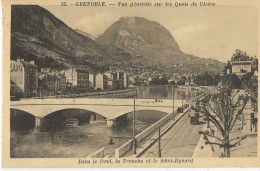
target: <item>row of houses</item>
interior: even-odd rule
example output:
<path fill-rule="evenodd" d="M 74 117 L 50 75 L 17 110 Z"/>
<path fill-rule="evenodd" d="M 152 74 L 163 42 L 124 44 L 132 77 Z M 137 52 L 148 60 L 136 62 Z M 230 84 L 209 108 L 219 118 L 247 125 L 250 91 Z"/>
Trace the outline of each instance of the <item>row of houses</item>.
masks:
<path fill-rule="evenodd" d="M 128 88 L 128 80 L 126 72 L 117 72 L 95 73 L 84 69 L 76 68 L 70 68 L 66 70 L 60 71 L 54 71 L 48 68 L 43 68 L 39 69 L 35 64 L 33 60 L 29 62 L 22 59 L 17 59 L 17 61 L 11 60 L 10 69 L 10 82 L 11 86 L 10 95 L 12 96 L 29 98 L 30 97 L 36 97 L 53 96 L 65 94 L 69 94 L 82 93 L 94 91 L 115 90 L 120 90 Z"/>

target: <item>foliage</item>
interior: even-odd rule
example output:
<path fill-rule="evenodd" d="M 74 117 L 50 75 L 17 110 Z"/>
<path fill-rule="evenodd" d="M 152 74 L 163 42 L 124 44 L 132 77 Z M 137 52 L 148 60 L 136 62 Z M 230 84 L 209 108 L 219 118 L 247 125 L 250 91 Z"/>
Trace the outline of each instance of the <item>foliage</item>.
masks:
<path fill-rule="evenodd" d="M 159 76 L 157 76 L 153 78 L 152 79 L 149 83 L 151 85 L 167 85 L 168 84 L 168 80 L 166 76 L 162 76 L 160 79 Z"/>
<path fill-rule="evenodd" d="M 253 72 L 251 72 L 246 74 L 241 78 L 242 84 L 242 85 L 245 90 L 249 95 L 249 96 L 252 100 L 257 101 L 258 99 L 258 80 L 256 76 L 255 78 Z"/>
<path fill-rule="evenodd" d="M 140 85 L 144 84 L 144 79 L 138 76 L 134 78 L 134 83 L 133 84 L 137 86 Z"/>
<path fill-rule="evenodd" d="M 234 60 L 241 60 L 239 61 L 249 60 L 250 57 L 248 56 L 246 52 L 238 49 L 237 48 L 233 54 L 231 59 Z"/>
<path fill-rule="evenodd" d="M 176 85 L 176 82 L 174 81 L 170 81 L 170 83 L 168 84 L 172 85 Z"/>
<path fill-rule="evenodd" d="M 242 136 L 230 140 L 230 133 L 234 127 L 237 121 L 241 116 L 246 105 L 248 100 L 248 97 L 244 95 L 239 95 L 239 91 L 234 92 L 230 87 L 227 88 L 223 88 L 217 92 L 208 95 L 202 100 L 197 102 L 196 107 L 192 107 L 192 111 L 193 110 L 202 114 L 206 117 L 208 121 L 216 126 L 217 130 L 221 134 L 217 137 L 214 133 L 210 135 L 209 131 L 204 131 L 206 132 L 201 131 L 200 134 L 203 134 L 204 139 L 206 145 L 209 144 L 214 152 L 214 145 L 220 146 L 219 147 L 224 149 L 224 157 L 230 157 L 230 148 L 234 147 L 240 144 L 240 142 L 246 138 Z M 215 139 L 216 141 L 211 142 L 210 138 L 211 139 Z"/>
<path fill-rule="evenodd" d="M 219 74 L 215 75 L 211 75 L 207 73 L 209 72 L 205 72 L 204 74 L 196 76 L 194 80 L 195 84 L 203 86 L 210 86 L 217 85 L 219 81 L 220 77 L 220 75 Z"/>
<path fill-rule="evenodd" d="M 183 75 L 179 81 L 177 81 L 177 85 L 185 85 L 185 81 L 188 79 L 184 76 Z"/>
<path fill-rule="evenodd" d="M 252 72 L 257 71 L 258 71 L 258 59 L 255 55 L 255 57 L 251 57 L 252 62 L 253 60 L 252 68 Z"/>
<path fill-rule="evenodd" d="M 235 74 L 233 73 L 234 74 L 224 75 L 222 76 L 221 81 L 224 87 L 230 87 L 232 89 L 241 89 L 242 87 L 240 78 Z"/>

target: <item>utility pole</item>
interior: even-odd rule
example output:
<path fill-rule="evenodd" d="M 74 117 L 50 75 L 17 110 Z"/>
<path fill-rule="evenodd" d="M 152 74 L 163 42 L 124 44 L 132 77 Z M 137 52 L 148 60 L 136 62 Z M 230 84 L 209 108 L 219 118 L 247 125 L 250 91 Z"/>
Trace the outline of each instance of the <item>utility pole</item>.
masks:
<path fill-rule="evenodd" d="M 190 85 L 190 83 L 189 81 L 188 88 L 188 99 L 190 96 L 190 89 L 189 91 L 190 87 L 189 89 Z"/>
<path fill-rule="evenodd" d="M 134 105 L 133 118 L 133 153 L 136 154 L 136 145 L 135 132 L 135 98 L 134 100 Z"/>
<path fill-rule="evenodd" d="M 158 143 L 158 157 L 161 158 L 161 147 L 160 143 L 161 137 L 160 132 L 160 128 L 159 126 L 159 130 Z"/>
<path fill-rule="evenodd" d="M 112 102 L 114 99 L 114 90 L 112 93 Z"/>
<path fill-rule="evenodd" d="M 244 122 L 244 111 L 242 114 L 242 123 L 241 130 L 243 130 Z"/>
<path fill-rule="evenodd" d="M 207 118 L 207 128 L 210 128 L 209 119 L 208 115 Z M 209 111 L 210 113 L 209 109 L 209 106 L 207 106 L 208 113 Z"/>
<path fill-rule="evenodd" d="M 181 90 L 182 88 L 181 93 L 182 91 L 181 95 L 182 101 L 181 112 L 183 112 L 183 84 L 182 82 L 182 86 Z"/>
<path fill-rule="evenodd" d="M 172 85 L 172 94 L 173 108 L 173 120 L 175 120 L 174 107 L 174 87 Z"/>

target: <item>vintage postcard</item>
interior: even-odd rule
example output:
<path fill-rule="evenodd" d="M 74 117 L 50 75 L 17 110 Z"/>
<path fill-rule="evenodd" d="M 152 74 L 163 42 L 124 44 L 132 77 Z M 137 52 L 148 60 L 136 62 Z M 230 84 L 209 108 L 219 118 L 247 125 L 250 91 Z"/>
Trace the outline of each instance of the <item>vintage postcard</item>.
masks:
<path fill-rule="evenodd" d="M 206 0 L 91 0 L 80 1 L 74 0 L 2 0 L 3 18 L 3 52 L 2 56 L 3 70 L 3 96 L 2 159 L 3 167 L 212 167 L 260 167 L 258 124 L 258 66 L 259 44 L 259 10 L 260 4 L 258 0 Z"/>

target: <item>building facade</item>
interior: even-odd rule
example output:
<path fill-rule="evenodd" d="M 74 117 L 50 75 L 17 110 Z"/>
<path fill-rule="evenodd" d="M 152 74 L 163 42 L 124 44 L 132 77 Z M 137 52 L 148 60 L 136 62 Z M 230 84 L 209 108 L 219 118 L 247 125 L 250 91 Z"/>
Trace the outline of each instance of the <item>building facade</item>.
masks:
<path fill-rule="evenodd" d="M 65 74 L 60 74 L 57 79 L 58 80 L 57 83 L 57 94 L 61 95 L 62 94 L 66 94 L 66 91 L 67 87 Z"/>
<path fill-rule="evenodd" d="M 89 73 L 89 85 L 90 89 L 94 89 L 96 83 L 95 82 L 95 74 L 93 73 Z"/>
<path fill-rule="evenodd" d="M 76 70 L 77 74 L 77 87 L 78 93 L 83 92 L 87 92 L 89 89 L 89 72 L 86 70 L 80 69 L 78 69 Z"/>
<path fill-rule="evenodd" d="M 71 83 L 73 91 L 76 93 L 85 92 L 89 90 L 89 72 L 87 70 L 74 68 L 71 68 L 66 71 L 65 72 L 66 82 Z"/>
<path fill-rule="evenodd" d="M 126 72 L 117 72 L 117 77 L 118 85 L 118 89 L 120 89 L 120 90 L 128 88 L 128 77 Z"/>
<path fill-rule="evenodd" d="M 58 77 L 55 75 L 47 74 L 49 75 L 45 74 L 40 74 L 39 77 L 39 81 L 38 96 L 41 97 L 49 96 L 53 96 L 57 95 L 58 85 Z"/>
<path fill-rule="evenodd" d="M 71 68 L 65 71 L 66 82 L 72 83 L 70 84 L 75 87 L 77 86 L 77 73 L 75 68 Z"/>
<path fill-rule="evenodd" d="M 98 90 L 106 90 L 107 88 L 107 76 L 103 74 L 99 73 L 95 75 L 95 88 Z"/>
<path fill-rule="evenodd" d="M 106 72 L 105 75 L 107 78 L 107 89 L 110 90 L 117 90 L 118 88 L 117 73 L 113 72 Z"/>
<path fill-rule="evenodd" d="M 232 73 L 234 73 L 239 76 L 241 76 L 247 73 L 252 71 L 252 62 L 253 64 L 252 60 L 249 59 L 249 57 L 244 57 L 242 58 L 243 57 L 239 58 L 234 59 L 234 57 L 231 61 L 232 71 Z"/>
<path fill-rule="evenodd" d="M 34 61 L 27 62 L 22 59 L 17 59 L 17 61 L 11 60 L 10 69 L 10 85 L 11 83 L 10 91 L 10 95 L 12 96 L 29 98 L 31 97 L 35 97 L 37 96 L 38 82 L 38 69 L 36 65 L 35 66 Z"/>

